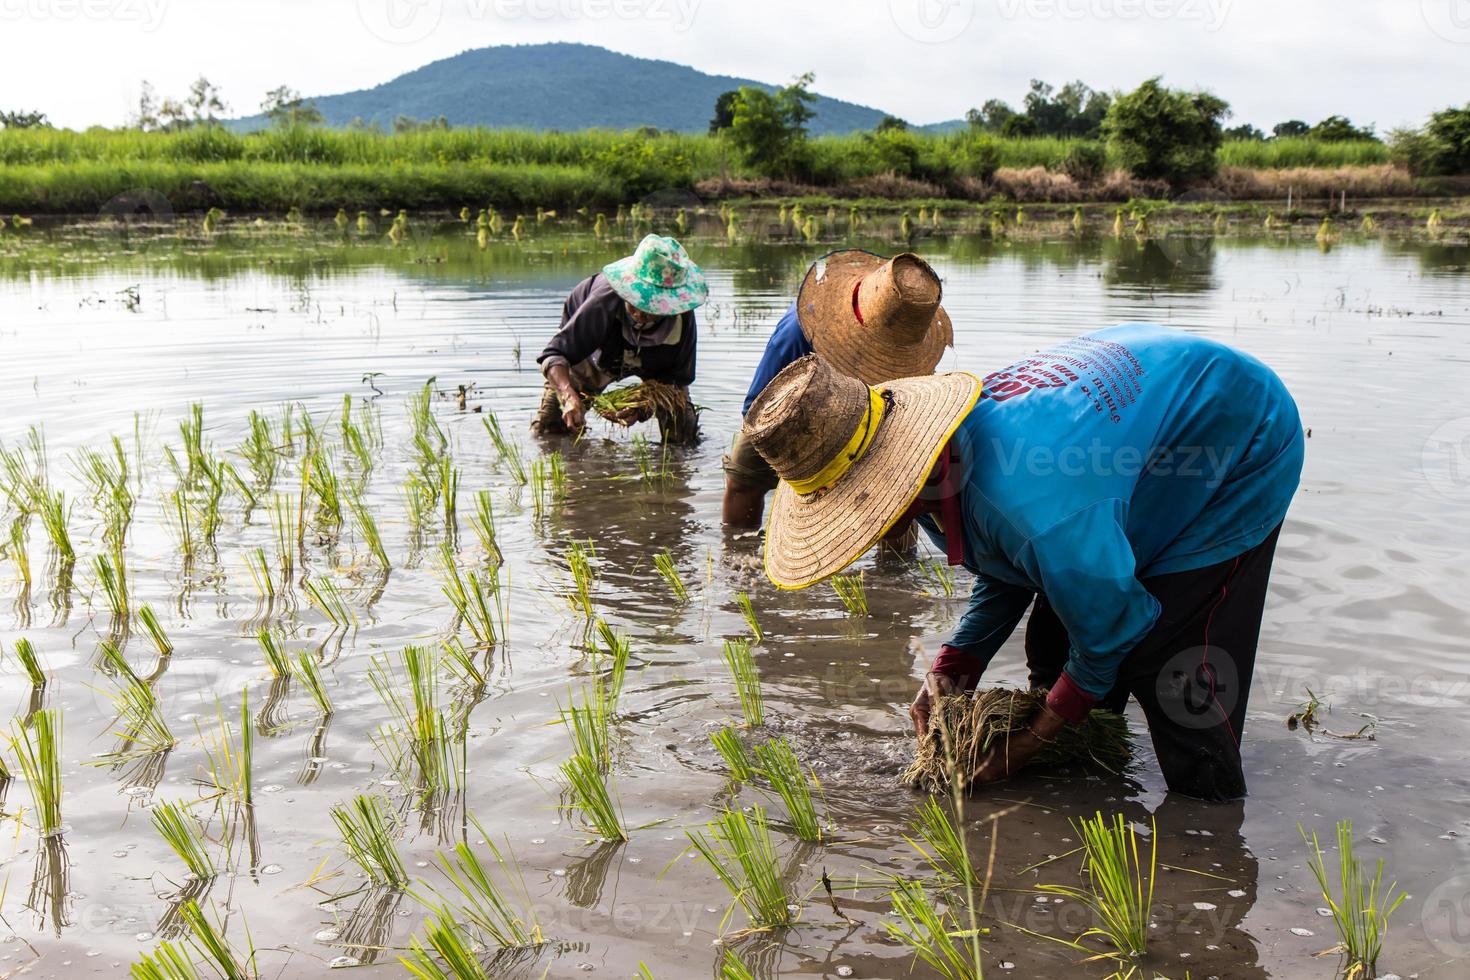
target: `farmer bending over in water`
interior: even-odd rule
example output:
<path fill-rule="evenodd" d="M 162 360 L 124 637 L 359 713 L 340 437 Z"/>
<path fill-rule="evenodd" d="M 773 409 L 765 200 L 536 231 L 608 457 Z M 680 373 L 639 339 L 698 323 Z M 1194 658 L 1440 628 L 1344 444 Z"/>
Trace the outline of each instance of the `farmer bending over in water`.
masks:
<path fill-rule="evenodd" d="M 809 268 L 796 301 L 776 325 L 752 381 L 742 410 L 748 414 L 755 399 L 782 369 L 804 355 L 818 352 L 838 371 L 872 385 L 894 378 L 931 374 L 953 339 L 952 325 L 940 302 L 943 288 L 934 270 L 918 256 L 908 252 L 890 259 L 862 250 L 839 250 L 821 257 Z M 724 463 L 726 478 L 722 512 L 723 523 L 733 528 L 756 528 L 761 524 L 765 495 L 778 486 L 777 474 L 743 435 L 738 436 Z"/>
<path fill-rule="evenodd" d="M 684 397 L 682 410 L 634 407 L 617 414 L 612 420 L 627 426 L 656 415 L 664 442 L 691 442 L 697 437 L 697 419 L 686 389 L 695 379 L 697 327 L 693 311 L 709 297 L 704 274 L 675 239 L 648 234 L 633 255 L 614 262 L 574 287 L 564 304 L 560 327 L 537 359 L 547 383 L 532 430 L 545 434 L 577 434 L 585 427 L 586 400 L 615 382 L 631 376 L 676 386 Z"/>
<path fill-rule="evenodd" d="M 1305 442 L 1296 406 L 1281 380 L 1263 363 L 1219 343 L 1161 326 L 1125 323 L 1072 340 L 980 380 L 964 372 L 900 380 L 873 388 L 843 376 L 818 356 L 804 357 L 780 373 L 750 409 L 743 433 L 781 477 L 765 541 L 767 574 L 779 587 L 804 588 L 844 569 L 886 533 L 902 530 L 916 517 L 952 565 L 963 564 L 975 577 L 968 611 L 932 666 L 909 712 L 922 738 L 937 698 L 974 689 L 994 654 L 1030 608 L 1025 647 L 1031 685 L 1050 693 L 1028 727 L 983 758 L 972 779 L 985 784 L 1013 775 L 1066 725 L 1081 721 L 1094 706 L 1121 712 L 1130 694 L 1140 703 L 1169 790 L 1218 802 L 1246 794 L 1240 745 L 1270 569 L 1280 527 L 1300 478 Z"/>

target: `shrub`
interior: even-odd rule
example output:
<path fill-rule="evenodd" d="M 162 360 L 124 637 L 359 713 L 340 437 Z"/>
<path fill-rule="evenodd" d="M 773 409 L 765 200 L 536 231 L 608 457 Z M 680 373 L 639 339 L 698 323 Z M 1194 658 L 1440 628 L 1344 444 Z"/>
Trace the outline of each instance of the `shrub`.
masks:
<path fill-rule="evenodd" d="M 597 173 L 621 185 L 623 198 L 642 198 L 655 191 L 672 189 L 687 190 L 692 187 L 694 179 L 693 167 L 688 157 L 676 150 L 662 145 L 663 141 L 655 137 L 639 136 L 629 140 L 614 142 L 591 156 L 590 167 Z"/>
<path fill-rule="evenodd" d="M 1070 147 L 1059 168 L 1061 172 L 1077 182 L 1090 182 L 1097 179 L 1104 172 L 1106 165 L 1106 152 L 1103 144 L 1093 141 L 1078 142 Z"/>
<path fill-rule="evenodd" d="M 738 91 L 727 136 L 747 164 L 764 176 L 791 177 L 804 173 L 807 160 L 806 132 L 805 125 L 814 113 L 810 105 L 816 98 L 808 89 L 814 77 L 807 74 L 773 93 L 760 88 L 745 85 Z"/>
<path fill-rule="evenodd" d="M 964 175 L 988 182 L 993 178 L 1002 161 L 1002 151 L 996 140 L 986 135 L 965 138 L 958 148 L 959 169 Z"/>
<path fill-rule="evenodd" d="M 1176 187 L 1190 181 L 1211 177 L 1216 171 L 1216 152 L 1224 139 L 1220 121 L 1228 112 L 1228 104 L 1212 94 L 1168 89 L 1156 77 L 1146 81 L 1132 92 L 1121 95 L 1111 104 L 1103 124 L 1110 146 L 1124 166 L 1136 177 L 1164 179 Z"/>
<path fill-rule="evenodd" d="M 1441 176 L 1470 173 L 1470 103 L 1462 108 L 1449 108 L 1433 113 L 1424 127 L 1417 129 L 1402 129 L 1394 131 L 1391 136 L 1393 158 L 1416 175 Z"/>
<path fill-rule="evenodd" d="M 168 159 L 191 162 L 226 162 L 240 159 L 244 154 L 244 141 L 238 136 L 218 125 L 201 125 L 186 129 L 168 137 L 165 154 Z"/>

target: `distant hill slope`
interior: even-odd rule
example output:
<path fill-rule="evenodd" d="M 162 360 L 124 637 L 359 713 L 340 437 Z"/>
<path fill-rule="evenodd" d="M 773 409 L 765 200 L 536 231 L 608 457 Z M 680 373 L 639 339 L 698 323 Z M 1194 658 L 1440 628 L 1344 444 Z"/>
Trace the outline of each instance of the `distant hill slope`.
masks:
<path fill-rule="evenodd" d="M 398 115 L 426 119 L 444 116 L 455 127 L 474 125 L 567 131 L 590 128 L 630 129 L 645 126 L 687 132 L 705 132 L 719 94 L 746 85 L 775 88 L 768 84 L 740 78 L 710 75 L 672 62 L 635 57 L 584 44 L 552 43 L 475 49 L 427 65 L 371 89 L 311 98 L 330 126 L 345 126 L 358 118 L 389 130 Z M 819 96 L 809 129 L 813 134 L 842 133 L 873 128 L 885 115 L 880 110 Z M 234 121 L 233 128 L 254 129 L 266 124 L 261 116 Z"/>

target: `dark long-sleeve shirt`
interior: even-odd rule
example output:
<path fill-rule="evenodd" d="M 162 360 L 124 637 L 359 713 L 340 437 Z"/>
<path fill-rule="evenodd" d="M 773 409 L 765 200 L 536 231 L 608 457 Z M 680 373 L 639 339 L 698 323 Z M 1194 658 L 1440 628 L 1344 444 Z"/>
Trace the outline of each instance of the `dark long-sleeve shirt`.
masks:
<path fill-rule="evenodd" d="M 628 316 L 623 300 L 600 272 L 574 286 L 565 302 L 560 327 L 537 359 L 544 376 L 554 364 L 577 365 L 589 359 L 616 380 L 629 376 L 686 386 L 695 380 L 697 326 L 694 311 L 659 319 L 640 331 Z"/>

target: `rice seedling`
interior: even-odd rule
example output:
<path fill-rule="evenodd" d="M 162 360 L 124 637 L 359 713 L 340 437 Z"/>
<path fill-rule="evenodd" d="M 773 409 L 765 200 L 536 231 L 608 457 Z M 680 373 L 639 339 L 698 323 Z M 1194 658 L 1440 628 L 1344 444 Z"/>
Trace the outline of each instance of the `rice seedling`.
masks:
<path fill-rule="evenodd" d="M 869 608 L 865 591 L 863 575 L 859 574 L 845 576 L 841 575 L 833 576 L 831 580 L 833 590 L 845 607 L 849 616 L 868 616 Z"/>
<path fill-rule="evenodd" d="M 417 935 L 411 938 L 407 954 L 399 956 L 399 962 L 412 976 L 421 980 L 492 980 L 492 975 L 480 960 L 478 953 L 479 944 L 466 933 L 455 920 L 455 910 L 440 906 L 424 923 L 421 937 Z"/>
<path fill-rule="evenodd" d="M 333 714 L 333 707 L 324 683 L 319 660 L 315 655 L 303 651 L 297 657 L 292 666 L 292 676 L 301 683 L 320 713 L 324 718 Z"/>
<path fill-rule="evenodd" d="M 35 512 L 48 485 L 44 437 L 38 427 L 32 426 L 28 431 L 26 443 L 11 450 L 0 444 L 0 471 L 3 475 L 3 481 L 0 485 L 20 516 L 27 517 Z"/>
<path fill-rule="evenodd" d="M 520 447 L 514 440 L 505 436 L 494 413 L 487 412 L 483 420 L 484 425 L 497 451 L 499 464 L 516 485 L 523 486 L 527 484 L 528 478 Z"/>
<path fill-rule="evenodd" d="M 29 679 L 33 688 L 39 689 L 46 685 L 48 679 L 39 662 L 39 656 L 32 642 L 28 638 L 22 637 L 15 641 L 14 651 Z"/>
<path fill-rule="evenodd" d="M 240 455 L 245 459 L 257 487 L 262 491 L 268 491 L 274 483 L 281 463 L 281 454 L 276 444 L 277 440 L 270 420 L 257 411 L 251 410 L 248 421 L 249 431 L 239 450 Z"/>
<path fill-rule="evenodd" d="M 206 842 L 198 821 L 186 807 L 177 801 L 164 801 L 155 804 L 151 809 L 151 821 L 158 833 L 184 863 L 189 873 L 199 880 L 208 880 L 214 878 L 218 872 L 205 846 Z"/>
<path fill-rule="evenodd" d="M 615 631 L 605 620 L 598 619 L 597 630 L 602 646 L 595 649 L 595 667 L 599 672 L 593 680 L 599 691 L 599 695 L 607 701 L 609 714 L 615 713 L 623 690 L 628 662 L 631 656 L 631 642 L 626 636 Z M 611 661 L 605 677 L 600 672 L 604 661 Z"/>
<path fill-rule="evenodd" d="M 121 740 L 118 747 L 97 757 L 96 764 L 115 765 L 140 757 L 166 752 L 176 745 L 177 741 L 163 716 L 160 703 L 154 690 L 136 674 L 116 644 L 103 640 L 101 647 L 104 670 L 114 677 L 118 685 L 117 691 L 105 692 L 117 714 L 113 735 Z"/>
<path fill-rule="evenodd" d="M 770 929 L 788 925 L 799 916 L 799 898 L 783 881 L 775 847 L 769 832 L 765 810 L 757 803 L 748 811 L 726 809 L 702 831 L 686 831 L 691 843 L 732 895 L 732 910 L 737 903 L 743 910 L 754 929 Z"/>
<path fill-rule="evenodd" d="M 969 859 L 968 849 L 963 832 L 931 795 L 918 805 L 912 827 L 915 837 L 905 836 L 905 840 L 927 861 L 938 875 L 968 887 L 981 884 L 980 876 Z"/>
<path fill-rule="evenodd" d="M 494 864 L 486 863 L 466 841 L 459 841 L 450 852 L 438 854 L 438 866 L 454 890 L 458 902 L 454 917 L 467 923 L 485 945 L 505 949 L 530 948 L 547 942 L 535 913 L 535 908 L 517 864 L 496 846 L 478 819 L 472 819 L 472 823 L 483 839 Z"/>
<path fill-rule="evenodd" d="M 480 646 L 495 646 L 504 631 L 505 610 L 501 588 L 499 567 L 494 567 L 484 572 L 473 570 L 461 573 L 452 544 L 446 541 L 441 544 L 440 558 L 442 591 L 453 607 L 459 620 L 467 627 Z"/>
<path fill-rule="evenodd" d="M 628 839 L 628 832 L 624 827 L 621 812 L 607 774 L 596 758 L 578 751 L 559 766 L 571 800 L 568 808 L 580 814 L 584 821 L 604 840 L 623 841 Z"/>
<path fill-rule="evenodd" d="M 188 486 L 194 486 L 209 468 L 209 461 L 204 441 L 204 407 L 202 402 L 195 402 L 190 404 L 188 417 L 180 422 L 179 426 L 187 467 L 185 479 Z"/>
<path fill-rule="evenodd" d="M 764 723 L 763 704 L 760 677 L 748 642 L 742 639 L 724 641 L 723 657 L 735 683 L 738 698 L 748 727 L 759 727 Z"/>
<path fill-rule="evenodd" d="M 811 784 L 815 783 L 815 774 L 808 778 L 785 736 L 754 746 L 754 754 L 762 773 L 785 805 L 795 836 L 804 841 L 820 841 L 822 837 L 821 825 L 811 791 Z"/>
<path fill-rule="evenodd" d="M 447 448 L 448 442 L 433 413 L 434 378 L 430 378 L 410 399 L 409 412 L 414 446 L 418 456 L 418 466 L 427 472 L 436 465 L 440 454 Z"/>
<path fill-rule="evenodd" d="M 746 747 L 739 733 L 733 728 L 726 726 L 710 735 L 711 741 L 725 762 L 732 778 L 740 782 L 750 782 L 760 771 L 757 764 Z"/>
<path fill-rule="evenodd" d="M 379 566 L 386 571 L 391 566 L 377 522 L 368 510 L 359 491 L 353 490 L 347 498 L 358 532 Z"/>
<path fill-rule="evenodd" d="M 893 919 L 883 924 L 891 937 L 912 949 L 916 955 L 946 980 L 981 980 L 983 975 L 977 930 L 962 930 L 951 914 L 941 913 L 935 906 L 920 882 L 898 879 L 890 895 Z"/>
<path fill-rule="evenodd" d="M 201 540 L 211 549 L 215 547 L 218 530 L 222 525 L 223 521 L 220 509 L 228 479 L 223 462 L 217 465 L 207 462 L 202 471 L 202 494 L 198 512 L 197 528 Z"/>
<path fill-rule="evenodd" d="M 914 761 L 902 777 L 905 784 L 933 790 L 949 786 L 953 779 L 967 780 L 989 750 L 1004 745 L 1011 734 L 1025 728 L 1044 701 L 1046 692 L 993 688 L 941 699 L 931 715 L 929 732 L 920 743 Z M 1081 761 L 1090 762 L 1112 771 L 1120 771 L 1132 756 L 1131 738 L 1125 717 L 1112 712 L 1094 709 L 1081 724 L 1067 726 L 1031 760 L 1032 767 L 1055 767 Z"/>
<path fill-rule="evenodd" d="M 33 713 L 28 720 L 14 726 L 8 740 L 30 790 L 39 836 L 46 837 L 60 834 L 62 827 L 62 784 L 61 761 L 62 722 L 59 708 L 44 708 Z"/>
<path fill-rule="evenodd" d="M 425 479 L 418 471 L 410 470 L 405 476 L 402 492 L 407 507 L 410 523 L 416 534 L 421 532 L 429 523 L 437 503 L 437 484 Z"/>
<path fill-rule="evenodd" d="M 1352 823 L 1340 820 L 1336 826 L 1338 849 L 1338 879 L 1335 893 L 1329 880 L 1325 856 L 1314 831 L 1309 838 L 1305 829 L 1299 826 L 1299 832 L 1312 851 L 1307 861 L 1339 935 L 1337 950 L 1344 958 L 1339 974 L 1348 980 L 1370 980 L 1377 975 L 1377 966 L 1391 915 L 1408 896 L 1397 892 L 1396 881 L 1383 888 L 1383 862 L 1380 858 L 1370 875 L 1364 863 L 1356 859 Z"/>
<path fill-rule="evenodd" d="M 250 721 L 248 687 L 242 691 L 242 699 L 238 735 L 229 720 L 225 716 L 222 705 L 217 705 L 217 728 L 206 734 L 196 721 L 206 757 L 204 772 L 197 780 L 203 785 L 214 790 L 216 795 L 230 799 L 240 806 L 253 807 L 253 731 Z"/>
<path fill-rule="evenodd" d="M 550 470 L 547 462 L 543 457 L 532 461 L 529 473 L 534 513 L 537 518 L 544 516 L 552 496 Z"/>
<path fill-rule="evenodd" d="M 331 579 L 325 576 L 306 580 L 304 587 L 311 604 L 330 620 L 334 629 L 357 628 L 357 620 L 338 587 Z"/>
<path fill-rule="evenodd" d="M 743 616 L 753 635 L 753 643 L 760 644 L 764 638 L 764 634 L 757 618 L 751 598 L 747 592 L 742 591 L 737 593 L 736 600 Z"/>
<path fill-rule="evenodd" d="M 457 637 L 444 642 L 441 649 L 446 667 L 459 683 L 480 687 L 486 682 L 486 676 L 474 653 L 467 649 Z"/>
<path fill-rule="evenodd" d="M 733 950 L 726 948 L 723 952 L 719 965 L 719 980 L 757 980 L 756 974 L 747 966 Z"/>
<path fill-rule="evenodd" d="M 654 559 L 655 566 L 661 576 L 668 585 L 678 601 L 683 602 L 689 599 L 689 591 L 681 577 L 669 549 L 665 548 Z"/>
<path fill-rule="evenodd" d="M 667 444 L 661 444 L 659 462 L 655 466 L 651 445 L 645 436 L 640 433 L 634 435 L 630 444 L 634 459 L 639 470 L 641 482 L 653 490 L 665 485 L 671 476 L 671 471 Z"/>
<path fill-rule="evenodd" d="M 952 567 L 945 561 L 935 558 L 920 558 L 917 564 L 925 582 L 927 594 L 940 597 L 951 598 L 956 594 L 955 574 Z"/>
<path fill-rule="evenodd" d="M 187 562 L 192 561 L 198 550 L 198 543 L 195 536 L 195 525 L 191 506 L 183 490 L 176 490 L 165 503 L 165 517 L 174 536 L 180 556 Z"/>
<path fill-rule="evenodd" d="M 44 492 L 40 494 L 37 508 L 41 522 L 61 562 L 69 564 L 75 561 L 75 552 L 67 525 L 70 509 L 66 504 L 64 492 L 58 490 L 54 492 Z"/>
<path fill-rule="evenodd" d="M 361 427 L 352 421 L 352 413 L 353 403 L 350 395 L 344 395 L 342 416 L 340 424 L 342 443 L 356 461 L 359 474 L 364 477 L 373 470 L 375 463 L 375 448 L 372 426 L 373 417 L 365 402 L 363 411 L 366 427 Z"/>
<path fill-rule="evenodd" d="M 333 534 L 341 527 L 343 512 L 343 495 L 341 482 L 332 466 L 331 459 L 319 450 L 303 459 L 303 484 L 315 499 L 314 524 L 326 534 Z"/>
<path fill-rule="evenodd" d="M 592 594 L 596 587 L 597 575 L 594 564 L 596 553 L 591 539 L 584 542 L 571 542 L 567 547 L 564 556 L 573 579 L 573 590 L 566 598 L 573 609 L 579 612 L 590 621 L 594 615 Z"/>
<path fill-rule="evenodd" d="M 291 677 L 290 657 L 285 648 L 285 636 L 282 631 L 263 628 L 257 632 L 257 640 L 262 650 L 266 662 L 274 677 Z"/>
<path fill-rule="evenodd" d="M 503 554 L 498 544 L 493 505 L 493 498 L 491 492 L 487 490 L 476 491 L 476 508 L 470 519 L 472 527 L 488 560 L 496 564 L 503 562 Z"/>
<path fill-rule="evenodd" d="M 17 575 L 23 585 L 23 591 L 29 591 L 33 583 L 27 543 L 27 530 L 28 518 L 18 517 L 10 523 L 6 552 L 16 567 Z"/>
<path fill-rule="evenodd" d="M 350 803 L 333 806 L 331 816 L 340 833 L 349 857 L 375 885 L 397 889 L 405 887 L 409 881 L 409 876 L 395 847 L 392 838 L 397 828 L 392 813 L 385 800 L 377 796 L 358 795 Z"/>
<path fill-rule="evenodd" d="M 144 604 L 138 611 L 138 618 L 161 657 L 171 656 L 174 648 L 151 606 Z"/>
<path fill-rule="evenodd" d="M 263 547 L 257 547 L 245 553 L 246 565 L 254 583 L 255 587 L 261 598 L 267 601 L 273 600 L 277 594 L 277 585 L 272 575 L 270 564 Z"/>
<path fill-rule="evenodd" d="M 295 577 L 296 559 L 300 537 L 300 531 L 297 517 L 299 510 L 288 495 L 276 494 L 273 497 L 270 518 L 277 551 L 277 558 L 280 574 L 280 581 L 283 588 L 288 588 Z"/>
<path fill-rule="evenodd" d="M 1044 893 L 1060 895 L 1078 901 L 1092 913 L 1095 924 L 1067 944 L 1079 950 L 1093 952 L 1080 941 L 1090 937 L 1098 938 L 1113 948 L 1107 955 L 1123 960 L 1136 959 L 1146 953 L 1152 912 L 1152 902 L 1157 866 L 1157 831 L 1153 832 L 1147 865 L 1141 860 L 1136 832 L 1120 813 L 1108 822 L 1099 811 L 1094 817 L 1081 820 L 1075 825 L 1085 845 L 1088 888 L 1044 883 L 1037 888 Z"/>
<path fill-rule="evenodd" d="M 126 578 L 126 569 L 110 555 L 99 555 L 94 557 L 93 565 L 97 580 L 103 591 L 114 625 L 125 626 L 129 620 L 130 610 L 128 588 Z"/>
<path fill-rule="evenodd" d="M 391 714 L 391 719 L 374 738 L 374 742 L 396 771 L 420 792 L 422 800 L 427 801 L 460 785 L 461 760 L 455 757 L 456 744 L 462 754 L 464 747 L 463 740 L 452 739 L 450 727 L 438 702 L 437 664 L 431 649 L 408 645 L 400 653 L 401 674 L 387 659 L 374 658 L 368 670 L 368 679 Z M 401 692 L 405 687 L 408 693 L 406 698 Z"/>
<path fill-rule="evenodd" d="M 452 459 L 446 454 L 440 457 L 438 467 L 438 492 L 442 504 L 444 525 L 446 534 L 452 536 L 457 526 L 457 504 L 460 479 L 460 471 L 452 465 Z"/>
<path fill-rule="evenodd" d="M 198 980 L 205 976 L 215 976 L 225 980 L 255 980 L 259 975 L 255 967 L 256 952 L 250 944 L 248 929 L 246 936 L 248 950 L 238 953 L 199 907 L 197 900 L 190 898 L 180 905 L 180 915 L 188 930 L 187 944 L 163 941 L 150 953 L 146 953 L 131 966 L 130 975 L 134 980 Z M 208 973 L 201 972 L 195 961 L 206 963 Z"/>

